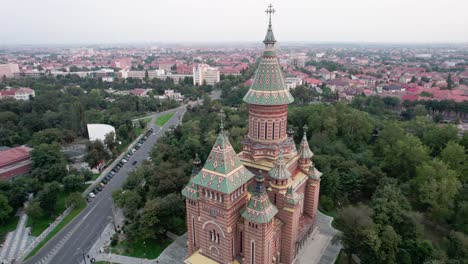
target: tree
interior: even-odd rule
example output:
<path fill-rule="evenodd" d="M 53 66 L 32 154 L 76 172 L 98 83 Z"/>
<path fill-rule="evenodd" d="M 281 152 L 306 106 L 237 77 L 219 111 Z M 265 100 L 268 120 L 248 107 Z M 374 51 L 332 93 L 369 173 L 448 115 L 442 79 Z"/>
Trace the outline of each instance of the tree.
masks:
<path fill-rule="evenodd" d="M 54 212 L 56 209 L 58 198 L 58 196 L 61 190 L 61 185 L 57 182 L 50 182 L 52 183 L 47 183 L 41 191 L 37 194 L 37 198 L 36 198 L 40 205 L 40 206 L 45 212 L 50 214 Z"/>
<path fill-rule="evenodd" d="M 87 153 L 84 158 L 84 160 L 88 163 L 91 168 L 95 168 L 99 165 L 101 161 L 103 161 L 107 160 L 110 156 L 108 152 L 105 148 L 102 142 L 98 140 L 90 142 L 87 145 Z"/>
<path fill-rule="evenodd" d="M 39 219 L 43 217 L 45 212 L 44 211 L 41 207 L 40 202 L 36 200 L 33 200 L 28 206 L 26 210 L 27 215 L 33 219 Z"/>
<path fill-rule="evenodd" d="M 384 171 L 388 173 L 389 176 L 401 179 L 405 181 L 415 176 L 416 167 L 429 159 L 427 148 L 423 145 L 419 139 L 411 135 L 407 135 L 401 139 L 397 140 L 394 144 L 385 146 L 383 150 L 383 162 L 382 167 Z"/>
<path fill-rule="evenodd" d="M 337 228 L 341 231 L 339 238 L 343 246 L 343 249 L 347 255 L 349 259 L 349 263 L 353 263 L 351 261 L 352 254 L 358 253 L 362 251 L 366 240 L 367 232 L 368 228 L 371 228 L 374 224 L 371 217 L 373 211 L 368 207 L 364 205 L 359 205 L 357 206 L 349 206 L 344 208 L 339 211 L 335 220 Z"/>
<path fill-rule="evenodd" d="M 399 187 L 396 185 L 396 181 L 390 181 L 392 182 L 382 185 L 377 189 L 372 198 L 373 218 L 376 223 L 382 225 L 389 225 L 397 227 L 404 222 L 404 214 L 410 209 L 410 205 L 408 201 L 401 191 Z"/>
<path fill-rule="evenodd" d="M 447 78 L 447 88 L 448 90 L 452 90 L 453 88 L 453 84 L 452 75 L 450 72 Z"/>
<path fill-rule="evenodd" d="M 442 161 L 436 160 L 432 160 L 424 163 L 417 167 L 416 172 L 416 178 L 412 181 L 412 185 L 416 191 L 416 197 L 419 203 L 427 208 L 431 217 L 439 221 L 448 220 L 453 213 L 454 205 L 454 200 L 461 186 L 455 171 L 448 169 L 446 165 Z"/>
<path fill-rule="evenodd" d="M 4 223 L 5 220 L 9 218 L 10 215 L 13 210 L 13 208 L 9 205 L 8 200 L 8 199 L 5 195 L 1 194 L 0 195 L 0 222 L 3 223 Z"/>
<path fill-rule="evenodd" d="M 35 147 L 31 152 L 31 157 L 33 164 L 32 175 L 42 181 L 46 182 L 57 181 L 61 181 L 64 176 L 67 175 L 66 166 L 66 162 L 65 158 L 63 154 L 60 150 L 60 146 L 57 144 L 41 144 Z"/>
<path fill-rule="evenodd" d="M 452 169 L 458 172 L 458 174 L 462 176 L 462 182 L 468 181 L 468 157 L 465 153 L 465 148 L 462 146 L 452 141 L 450 141 L 442 151 L 440 155 L 441 160 L 445 162 Z"/>
<path fill-rule="evenodd" d="M 84 180 L 83 176 L 77 175 L 69 175 L 63 178 L 63 183 L 65 191 L 70 192 L 76 191 L 80 189 L 83 184 Z"/>
<path fill-rule="evenodd" d="M 142 201 L 142 199 L 140 195 L 136 192 L 131 190 L 127 190 L 121 191 L 122 190 L 118 190 L 114 192 L 113 192 L 112 196 L 117 206 L 123 209 L 126 216 L 130 216 L 135 214 L 137 211 Z"/>
<path fill-rule="evenodd" d="M 80 208 L 85 207 L 86 203 L 86 202 L 81 193 L 79 192 L 73 192 L 72 194 L 71 192 L 67 198 L 66 203 L 67 208 L 68 207 L 73 206 L 76 208 Z"/>
<path fill-rule="evenodd" d="M 111 152 L 112 152 L 116 149 L 117 145 L 117 143 L 115 139 L 115 133 L 112 131 L 105 135 L 104 143 Z"/>

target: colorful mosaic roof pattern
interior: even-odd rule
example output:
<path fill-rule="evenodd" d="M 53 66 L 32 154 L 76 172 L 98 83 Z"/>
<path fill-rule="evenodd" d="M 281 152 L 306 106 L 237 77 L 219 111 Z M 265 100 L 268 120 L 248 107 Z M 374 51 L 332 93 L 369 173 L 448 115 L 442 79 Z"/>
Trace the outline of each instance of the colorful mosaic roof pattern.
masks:
<path fill-rule="evenodd" d="M 199 198 L 199 194 L 198 187 L 191 179 L 189 182 L 182 191 L 182 195 L 183 195 L 188 198 L 193 200 L 197 200 Z M 192 179 L 199 173 L 201 161 L 197 153 L 196 156 L 193 162 L 193 166 L 191 178 Z"/>
<path fill-rule="evenodd" d="M 263 176 L 259 175 L 256 179 L 257 183 L 252 195 L 245 209 L 242 213 L 242 217 L 248 221 L 256 223 L 267 223 L 272 220 L 277 213 L 278 213 L 278 209 L 271 203 L 266 192 L 264 184 L 264 180 Z"/>
<path fill-rule="evenodd" d="M 269 172 L 269 176 L 274 179 L 281 180 L 286 180 L 290 178 L 291 174 L 288 169 L 285 163 L 282 152 L 281 151 L 273 167 Z"/>
<path fill-rule="evenodd" d="M 243 99 L 247 104 L 266 105 L 283 105 L 292 103 L 294 99 L 290 93 L 286 86 L 281 68 L 278 62 L 274 48 L 274 44 L 276 43 L 272 29 L 271 22 L 270 22 L 266 36 L 264 41 L 265 45 L 265 50 L 262 58 L 260 62 L 251 86 L 249 90 Z"/>
<path fill-rule="evenodd" d="M 195 184 L 201 186 L 227 194 L 231 193 L 250 180 L 254 175 L 243 166 L 223 130 L 221 130 L 207 159 L 202 169 L 191 181 Z"/>
<path fill-rule="evenodd" d="M 304 126 L 304 134 L 301 142 L 299 152 L 300 158 L 305 159 L 309 159 L 313 157 L 313 152 L 311 151 L 308 143 L 306 134 L 307 126 Z"/>

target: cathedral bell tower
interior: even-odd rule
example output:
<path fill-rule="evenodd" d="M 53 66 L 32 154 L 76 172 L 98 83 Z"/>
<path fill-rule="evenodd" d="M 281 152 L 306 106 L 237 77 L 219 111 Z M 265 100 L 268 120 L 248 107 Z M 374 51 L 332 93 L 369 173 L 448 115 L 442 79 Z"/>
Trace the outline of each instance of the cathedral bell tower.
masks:
<path fill-rule="evenodd" d="M 282 71 L 276 56 L 275 47 L 276 40 L 273 33 L 271 17 L 275 10 L 270 6 L 266 12 L 269 16 L 269 22 L 267 32 L 264 41 L 264 51 L 252 84 L 249 90 L 242 100 L 248 104 L 249 110 L 249 132 L 244 141 L 243 154 L 245 158 L 255 161 L 264 159 L 275 160 L 281 149 L 285 155 L 289 154 L 294 151 L 291 144 L 284 144 L 288 142 L 287 129 L 287 124 L 288 104 L 292 103 L 294 99 L 287 88 L 284 79 Z"/>

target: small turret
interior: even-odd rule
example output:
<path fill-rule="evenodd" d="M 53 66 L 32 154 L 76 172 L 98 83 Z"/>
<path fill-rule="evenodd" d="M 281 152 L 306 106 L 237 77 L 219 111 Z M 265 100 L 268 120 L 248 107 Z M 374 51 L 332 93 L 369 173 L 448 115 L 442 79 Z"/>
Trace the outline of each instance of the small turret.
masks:
<path fill-rule="evenodd" d="M 274 167 L 269 171 L 269 175 L 274 185 L 285 185 L 287 184 L 289 179 L 290 179 L 291 174 L 287 167 L 283 158 L 283 154 L 281 151 L 277 159 L 274 164 Z"/>
<path fill-rule="evenodd" d="M 314 155 L 309 146 L 306 133 L 307 129 L 308 128 L 305 124 L 303 128 L 304 132 L 303 137 L 301 143 L 300 142 L 299 157 L 299 166 L 304 172 L 308 172 L 312 164 L 311 159 Z"/>
<path fill-rule="evenodd" d="M 263 175 L 260 174 L 255 177 L 256 184 L 251 197 L 247 205 L 247 207 L 243 212 L 241 216 L 249 222 L 261 224 L 270 222 L 278 212 L 278 210 L 270 201 L 265 188 Z"/>

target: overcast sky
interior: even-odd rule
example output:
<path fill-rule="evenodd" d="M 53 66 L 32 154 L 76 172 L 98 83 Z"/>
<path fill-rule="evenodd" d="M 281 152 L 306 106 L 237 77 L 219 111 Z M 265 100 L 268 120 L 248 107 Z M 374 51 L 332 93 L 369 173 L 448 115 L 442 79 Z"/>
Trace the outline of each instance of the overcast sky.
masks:
<path fill-rule="evenodd" d="M 276 10 L 273 20 L 275 35 L 279 41 L 336 42 L 402 42 L 407 43 L 420 42 L 468 42 L 468 0 L 274 0 L 270 1 L 260 0 L 0 0 L 0 44 L 63 44 L 106 43 L 187 42 L 229 42 L 260 41 L 264 37 L 267 21 L 265 10 L 269 2 L 273 3 Z"/>

